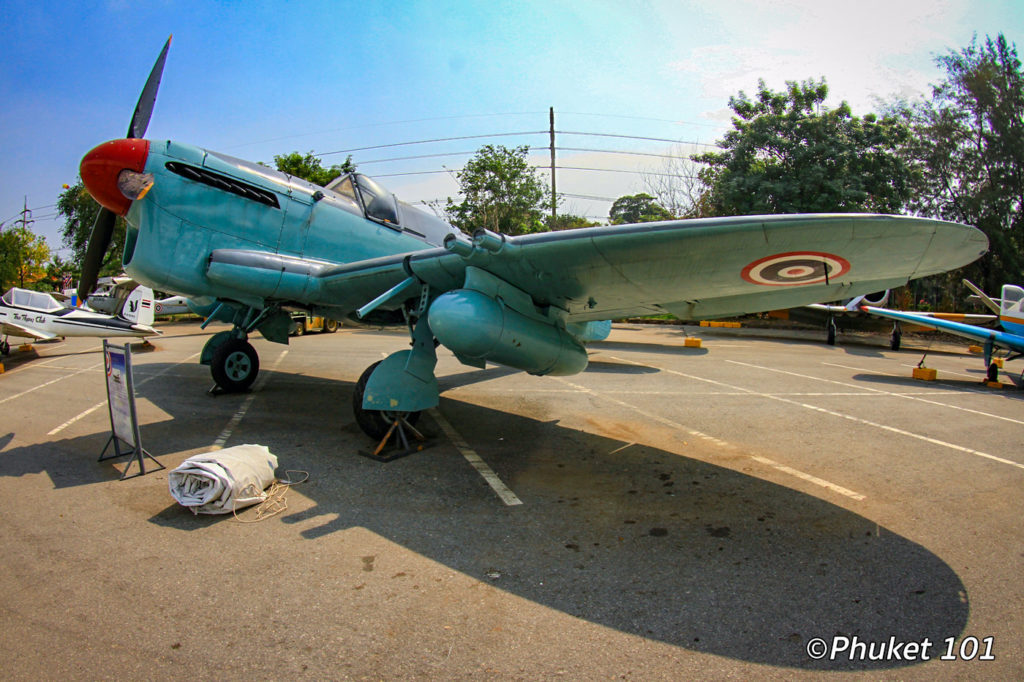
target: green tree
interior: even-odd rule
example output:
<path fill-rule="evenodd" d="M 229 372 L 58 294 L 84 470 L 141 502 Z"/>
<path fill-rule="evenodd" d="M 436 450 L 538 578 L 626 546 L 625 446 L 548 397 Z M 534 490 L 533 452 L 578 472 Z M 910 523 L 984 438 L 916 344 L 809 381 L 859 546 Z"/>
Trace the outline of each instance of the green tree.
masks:
<path fill-rule="evenodd" d="M 975 36 L 969 46 L 937 58 L 938 65 L 945 70 L 945 80 L 934 86 L 931 100 L 900 107 L 915 131 L 907 143 L 907 156 L 917 161 L 921 169 L 910 206 L 915 212 L 976 226 L 986 233 L 990 241 L 989 253 L 956 275 L 945 278 L 949 284 L 965 275 L 991 293 L 997 292 L 1003 283 L 1019 282 L 1024 265 L 1024 76 L 1015 46 L 1001 34 L 980 44 Z"/>
<path fill-rule="evenodd" d="M 527 160 L 529 146 L 522 146 L 511 149 L 498 145 L 485 145 L 456 175 L 463 200 L 459 204 L 449 197 L 445 209 L 449 222 L 461 229 L 470 233 L 479 228 L 485 228 L 498 233 L 513 235 L 544 231 L 542 215 L 551 204 L 547 187 Z"/>
<path fill-rule="evenodd" d="M 274 162 L 277 170 L 303 179 L 320 186 L 324 186 L 337 177 L 355 171 L 355 167 L 349 155 L 341 165 L 333 165 L 327 168 L 323 167 L 320 158 L 314 155 L 312 151 L 303 156 L 298 150 L 289 154 L 274 156 Z"/>
<path fill-rule="evenodd" d="M 88 192 L 80 179 L 75 185 L 66 188 L 58 195 L 57 212 L 65 219 L 61 229 L 62 245 L 72 251 L 70 264 L 76 276 L 80 273 L 80 264 L 84 258 L 95 221 L 101 207 Z M 123 251 L 125 238 L 126 222 L 119 215 L 116 220 L 110 246 L 104 257 L 99 276 L 107 276 L 119 273 L 121 268 L 120 256 Z"/>
<path fill-rule="evenodd" d="M 773 92 L 760 80 L 756 97 L 751 99 L 742 92 L 728 102 L 735 114 L 732 128 L 718 144 L 724 151 L 694 155 L 693 160 L 707 165 L 699 175 L 710 191 L 708 207 L 712 215 L 738 215 L 811 212 L 899 212 L 910 197 L 912 168 L 899 152 L 909 135 L 908 126 L 896 117 L 878 118 L 871 113 L 862 119 L 854 116 L 845 101 L 833 110 L 822 106 L 829 92 L 825 80 L 799 82 L 788 82 L 785 92 Z"/>
<path fill-rule="evenodd" d="M 587 219 L 586 217 L 568 214 L 558 214 L 554 219 L 549 215 L 544 218 L 544 226 L 546 231 L 556 231 L 599 226 L 600 223 Z"/>
<path fill-rule="evenodd" d="M 0 287 L 4 290 L 12 286 L 30 287 L 44 278 L 46 273 L 45 266 L 50 257 L 50 250 L 44 237 L 36 235 L 27 226 L 21 226 L 5 229 L 0 234 Z"/>
<path fill-rule="evenodd" d="M 612 224 L 627 224 L 670 220 L 675 217 L 657 202 L 655 198 L 645 193 L 622 196 L 615 200 L 609 211 L 609 219 Z"/>

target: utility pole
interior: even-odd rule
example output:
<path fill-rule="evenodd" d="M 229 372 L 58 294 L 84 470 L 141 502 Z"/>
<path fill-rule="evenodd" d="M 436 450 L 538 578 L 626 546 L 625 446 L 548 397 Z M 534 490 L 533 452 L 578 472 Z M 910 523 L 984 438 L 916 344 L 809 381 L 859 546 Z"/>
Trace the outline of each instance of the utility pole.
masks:
<path fill-rule="evenodd" d="M 26 228 L 35 221 L 31 217 L 31 211 L 27 207 L 27 194 L 24 198 L 23 210 L 20 212 L 21 218 L 17 221 L 21 227 Z"/>
<path fill-rule="evenodd" d="M 549 107 L 550 138 L 551 179 L 551 207 L 552 227 L 553 229 L 557 216 L 556 171 L 555 136 L 555 123 L 553 107 Z"/>

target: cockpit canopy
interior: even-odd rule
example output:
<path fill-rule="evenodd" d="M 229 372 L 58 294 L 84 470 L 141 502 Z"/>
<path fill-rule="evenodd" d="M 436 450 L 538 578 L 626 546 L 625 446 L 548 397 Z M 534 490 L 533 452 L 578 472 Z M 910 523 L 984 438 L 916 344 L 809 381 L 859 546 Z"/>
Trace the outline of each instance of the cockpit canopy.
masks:
<path fill-rule="evenodd" d="M 18 288 L 12 288 L 5 293 L 2 298 L 3 301 L 6 305 L 35 310 L 42 312 L 54 312 L 60 310 L 64 307 L 48 294 L 41 292 L 32 291 Z"/>
<path fill-rule="evenodd" d="M 436 246 L 443 245 L 445 235 L 459 230 L 439 218 L 399 200 L 389 191 L 368 176 L 358 173 L 351 173 L 339 177 L 328 184 L 326 188 L 357 203 L 364 212 L 365 217 L 398 230 L 411 233 Z"/>

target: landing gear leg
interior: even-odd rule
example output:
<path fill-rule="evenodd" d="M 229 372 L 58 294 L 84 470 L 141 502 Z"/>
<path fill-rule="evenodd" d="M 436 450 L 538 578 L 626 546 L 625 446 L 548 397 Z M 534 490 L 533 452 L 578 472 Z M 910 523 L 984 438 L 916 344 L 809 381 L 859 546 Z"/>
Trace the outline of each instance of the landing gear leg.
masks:
<path fill-rule="evenodd" d="M 830 316 L 827 323 L 827 337 L 826 341 L 828 345 L 835 345 L 837 329 L 834 319 Z"/>
<path fill-rule="evenodd" d="M 6 338 L 0 341 L 0 355 L 6 356 L 10 354 L 10 345 Z"/>
<path fill-rule="evenodd" d="M 901 330 L 899 322 L 897 320 L 894 324 L 890 337 L 890 348 L 894 351 L 899 351 L 901 344 Z"/>

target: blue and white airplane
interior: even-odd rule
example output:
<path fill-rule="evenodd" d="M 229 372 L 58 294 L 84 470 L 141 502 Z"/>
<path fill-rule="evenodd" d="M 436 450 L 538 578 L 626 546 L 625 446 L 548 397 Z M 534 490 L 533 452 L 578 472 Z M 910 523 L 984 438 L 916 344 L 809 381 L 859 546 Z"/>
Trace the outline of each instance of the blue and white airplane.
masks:
<path fill-rule="evenodd" d="M 873 315 L 941 330 L 952 334 L 979 341 L 983 344 L 988 381 L 997 382 L 999 367 L 992 359 L 995 348 L 1009 349 L 1010 353 L 1008 360 L 1016 359 L 1024 355 L 1024 288 L 1006 283 L 1002 288 L 1001 298 L 997 300 L 989 298 L 979 289 L 965 280 L 965 284 L 981 297 L 982 301 L 997 313 L 1002 331 L 941 318 L 921 313 L 898 311 L 871 306 L 861 306 L 861 310 Z M 1011 377 L 1018 386 L 1024 384 L 1023 377 Z"/>

